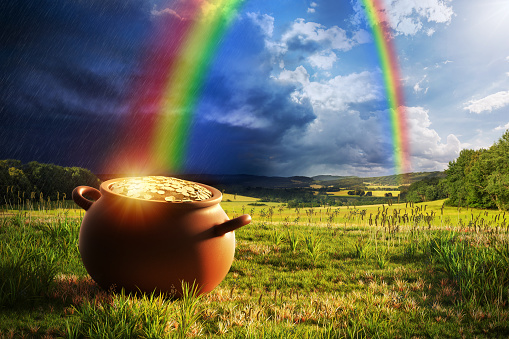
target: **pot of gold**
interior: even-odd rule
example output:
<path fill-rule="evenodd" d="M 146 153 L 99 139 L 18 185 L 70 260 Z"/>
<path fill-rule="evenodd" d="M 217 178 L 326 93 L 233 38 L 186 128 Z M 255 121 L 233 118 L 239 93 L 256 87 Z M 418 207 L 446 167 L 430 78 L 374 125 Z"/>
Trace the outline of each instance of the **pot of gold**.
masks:
<path fill-rule="evenodd" d="M 251 218 L 248 214 L 230 220 L 220 205 L 222 194 L 216 188 L 203 184 L 170 177 L 156 176 L 119 178 L 103 182 L 99 190 L 86 186 L 79 186 L 73 190 L 73 200 L 86 211 L 81 226 L 79 238 L 79 248 L 83 263 L 90 276 L 104 289 L 123 289 L 129 292 L 161 292 L 180 296 L 182 282 L 197 284 L 201 293 L 209 292 L 221 282 L 229 271 L 234 257 L 235 247 L 235 237 L 234 230 L 251 222 Z"/>

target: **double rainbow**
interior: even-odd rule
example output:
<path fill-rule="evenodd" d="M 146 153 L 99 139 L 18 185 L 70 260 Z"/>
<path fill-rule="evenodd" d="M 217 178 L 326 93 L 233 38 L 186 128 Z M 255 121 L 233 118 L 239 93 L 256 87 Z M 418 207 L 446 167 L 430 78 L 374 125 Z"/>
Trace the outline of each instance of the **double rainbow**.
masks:
<path fill-rule="evenodd" d="M 136 174 L 179 172 L 184 168 L 193 115 L 201 90 L 205 75 L 224 34 L 244 0 L 175 0 L 170 8 L 154 14 L 158 21 L 152 40 L 147 43 L 140 77 L 133 83 L 131 96 L 128 106 L 128 115 L 121 130 L 122 149 L 109 159 L 106 171 L 111 173 Z M 410 169 L 407 129 L 403 96 L 400 82 L 399 67 L 388 25 L 380 0 L 361 0 L 371 27 L 381 64 L 389 109 L 393 150 L 394 166 L 397 173 L 407 173 Z"/>
<path fill-rule="evenodd" d="M 388 22 L 380 0 L 362 0 L 368 21 L 371 27 L 381 65 L 388 104 L 391 129 L 393 152 L 394 166 L 397 173 L 402 174 L 410 172 L 409 147 L 408 133 L 406 121 L 406 113 L 399 69 L 399 66 Z"/>

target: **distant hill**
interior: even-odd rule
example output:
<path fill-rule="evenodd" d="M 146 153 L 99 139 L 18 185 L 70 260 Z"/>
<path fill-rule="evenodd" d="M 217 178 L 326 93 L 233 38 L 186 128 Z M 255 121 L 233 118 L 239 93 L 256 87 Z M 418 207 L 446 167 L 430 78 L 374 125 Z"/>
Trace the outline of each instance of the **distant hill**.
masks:
<path fill-rule="evenodd" d="M 319 183 L 324 186 L 333 186 L 348 187 L 361 186 L 365 183 L 369 183 L 373 185 L 388 186 L 392 186 L 409 185 L 415 182 L 423 180 L 423 179 L 436 177 L 445 178 L 445 173 L 440 171 L 436 171 L 434 172 L 416 172 L 412 173 L 375 177 L 345 177 L 331 180 L 321 181 Z M 321 177 L 328 177 L 326 176 L 318 176 Z"/>
<path fill-rule="evenodd" d="M 319 175 L 317 176 L 313 176 L 312 179 L 317 182 L 332 181 L 340 180 L 348 178 L 358 178 L 354 176 L 343 176 L 325 175 Z"/>
<path fill-rule="evenodd" d="M 237 185 L 249 187 L 274 188 L 297 188 L 308 187 L 314 183 L 313 178 L 302 176 L 285 177 L 271 176 L 263 176 L 239 174 L 240 175 L 223 175 L 201 174 L 188 174 L 184 175 L 176 175 L 176 177 L 186 180 L 198 182 L 214 186 L 220 185 L 223 186 L 232 186 Z M 122 177 L 122 175 L 103 174 L 97 176 L 104 181 L 114 178 Z"/>
<path fill-rule="evenodd" d="M 277 189 L 280 188 L 309 188 L 311 185 L 316 184 L 327 186 L 339 185 L 341 187 L 348 187 L 361 186 L 368 182 L 374 185 L 386 185 L 397 186 L 403 183 L 408 184 L 428 178 L 435 177 L 445 177 L 445 172 L 419 172 L 402 175 L 395 175 L 376 177 L 339 176 L 329 175 L 321 175 L 312 177 L 300 176 L 287 177 L 271 176 L 262 176 L 241 174 L 237 175 L 221 175 L 199 174 L 178 175 L 179 178 L 192 181 L 199 182 L 213 186 L 237 186 L 267 188 Z M 122 177 L 118 175 L 104 174 L 97 176 L 104 181 L 113 178 Z"/>
<path fill-rule="evenodd" d="M 212 185 L 221 185 L 225 186 L 238 185 L 249 187 L 274 188 L 295 188 L 308 187 L 313 184 L 314 180 L 311 178 L 303 176 L 299 176 L 287 177 L 246 175 L 240 174 L 242 175 L 191 175 L 179 176 L 180 178 L 188 180 L 200 182 Z"/>

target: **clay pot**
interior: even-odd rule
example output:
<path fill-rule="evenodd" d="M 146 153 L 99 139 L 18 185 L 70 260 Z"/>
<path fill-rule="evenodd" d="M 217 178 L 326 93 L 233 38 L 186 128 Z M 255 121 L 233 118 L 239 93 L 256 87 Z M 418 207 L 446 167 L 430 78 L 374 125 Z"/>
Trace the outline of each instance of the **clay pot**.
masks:
<path fill-rule="evenodd" d="M 80 186 L 73 190 L 73 200 L 86 211 L 81 226 L 79 238 L 79 248 L 83 263 L 90 276 L 104 289 L 123 288 L 129 292 L 162 292 L 178 296 L 181 292 L 181 281 L 199 284 L 200 293 L 209 292 L 221 282 L 229 271 L 234 257 L 235 245 L 235 229 L 250 223 L 251 217 L 246 215 L 230 220 L 219 204 L 222 198 L 221 192 L 212 187 L 197 183 L 212 192 L 212 197 L 204 201 L 181 202 L 171 202 L 137 199 L 114 193 L 110 188 L 111 184 L 124 178 L 108 180 L 100 185 L 100 191 L 92 187 Z M 90 200 L 86 196 L 96 201 Z"/>

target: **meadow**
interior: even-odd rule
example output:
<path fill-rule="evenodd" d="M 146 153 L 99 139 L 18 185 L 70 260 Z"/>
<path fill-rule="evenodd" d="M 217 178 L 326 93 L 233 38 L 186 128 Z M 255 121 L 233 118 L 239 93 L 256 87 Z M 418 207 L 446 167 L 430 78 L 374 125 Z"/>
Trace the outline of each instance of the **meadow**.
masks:
<path fill-rule="evenodd" d="M 282 204 L 261 202 L 253 198 L 225 194 L 222 206 L 231 218 L 246 213 L 252 214 L 253 222 L 236 231 L 237 244 L 235 258 L 229 273 L 216 290 L 198 297 L 193 286 L 186 286 L 187 295 L 177 301 L 158 295 L 135 296 L 101 290 L 90 278 L 82 266 L 77 244 L 82 212 L 69 205 L 37 207 L 31 209 L 3 208 L 0 219 L 0 338 L 7 338 L 127 338 L 182 338 L 187 337 L 236 338 L 505 338 L 509 335 L 509 216 L 505 212 L 447 207 L 440 201 L 419 204 L 391 203 L 385 205 L 299 208 L 288 208 Z"/>

